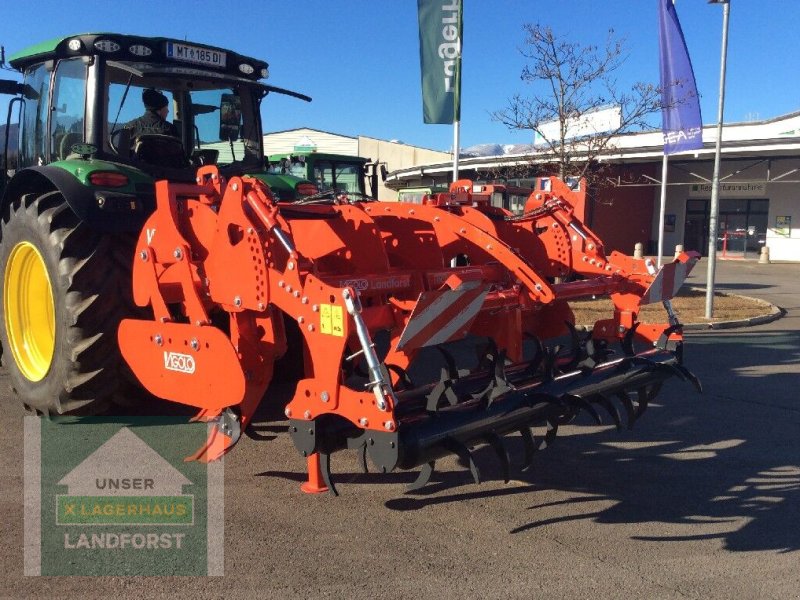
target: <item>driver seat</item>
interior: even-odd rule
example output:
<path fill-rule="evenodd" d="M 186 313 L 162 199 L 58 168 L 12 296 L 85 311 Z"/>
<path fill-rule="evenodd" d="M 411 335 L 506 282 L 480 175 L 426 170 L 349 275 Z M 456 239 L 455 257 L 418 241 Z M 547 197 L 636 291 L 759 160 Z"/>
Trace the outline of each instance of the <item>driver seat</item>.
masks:
<path fill-rule="evenodd" d="M 181 140 L 171 135 L 159 134 L 142 134 L 133 140 L 133 157 L 137 160 L 160 166 L 175 168 L 182 168 L 191 166 L 185 152 Z"/>

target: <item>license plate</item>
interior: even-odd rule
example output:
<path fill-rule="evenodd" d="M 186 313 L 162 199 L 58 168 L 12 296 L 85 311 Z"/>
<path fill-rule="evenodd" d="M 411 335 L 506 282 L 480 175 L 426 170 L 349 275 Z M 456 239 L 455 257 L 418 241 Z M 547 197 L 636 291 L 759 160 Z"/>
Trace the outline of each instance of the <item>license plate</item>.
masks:
<path fill-rule="evenodd" d="M 173 42 L 167 42 L 166 54 L 169 58 L 179 61 L 216 67 L 226 67 L 226 53 L 224 52 Z"/>

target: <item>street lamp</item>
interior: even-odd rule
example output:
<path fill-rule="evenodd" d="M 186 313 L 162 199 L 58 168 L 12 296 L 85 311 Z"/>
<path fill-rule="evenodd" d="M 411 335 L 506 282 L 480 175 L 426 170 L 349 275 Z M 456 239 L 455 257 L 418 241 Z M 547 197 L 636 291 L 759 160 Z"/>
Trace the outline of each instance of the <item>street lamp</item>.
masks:
<path fill-rule="evenodd" d="M 708 0 L 708 4 L 723 4 L 723 25 L 720 70 L 716 149 L 712 183 L 712 190 L 709 223 L 708 262 L 705 313 L 705 319 L 712 319 L 716 262 L 716 247 L 718 234 L 719 208 L 719 179 L 721 147 L 723 124 L 727 46 L 730 5 L 729 0 Z"/>

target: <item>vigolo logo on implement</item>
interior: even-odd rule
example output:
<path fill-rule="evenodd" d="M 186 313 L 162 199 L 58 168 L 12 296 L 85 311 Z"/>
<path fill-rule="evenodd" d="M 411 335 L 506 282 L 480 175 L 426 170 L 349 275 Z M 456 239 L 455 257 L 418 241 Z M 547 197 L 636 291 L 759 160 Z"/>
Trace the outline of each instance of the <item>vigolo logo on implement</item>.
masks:
<path fill-rule="evenodd" d="M 195 359 L 190 355 L 169 351 L 164 351 L 164 367 L 169 370 L 190 374 L 194 374 L 196 368 Z"/>

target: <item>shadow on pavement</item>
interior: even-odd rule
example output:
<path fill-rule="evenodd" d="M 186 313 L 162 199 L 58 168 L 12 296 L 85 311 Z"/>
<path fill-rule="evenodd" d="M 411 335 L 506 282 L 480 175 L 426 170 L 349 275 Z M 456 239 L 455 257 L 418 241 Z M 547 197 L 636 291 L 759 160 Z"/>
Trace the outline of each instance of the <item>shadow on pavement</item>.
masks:
<path fill-rule="evenodd" d="M 714 287 L 716 291 L 729 290 L 736 290 L 741 291 L 752 290 L 750 291 L 773 289 L 777 287 L 775 285 L 748 283 L 716 283 Z M 706 289 L 704 285 L 702 289 Z"/>
<path fill-rule="evenodd" d="M 705 395 L 673 379 L 632 431 L 607 430 L 582 434 L 580 425 L 569 428 L 569 436 L 557 439 L 552 448 L 537 454 L 532 475 L 521 474 L 525 485 L 482 491 L 449 488 L 448 483 L 469 482 L 467 473 L 444 473 L 426 490 L 432 494 L 422 498 L 403 497 L 386 502 L 389 509 L 414 510 L 435 504 L 545 490 L 563 491 L 571 497 L 543 504 L 531 503 L 529 521 L 509 531 L 520 535 L 543 526 L 566 521 L 590 520 L 599 524 L 669 523 L 686 527 L 669 527 L 670 534 L 632 537 L 662 543 L 716 538 L 730 551 L 773 550 L 781 553 L 800 549 L 800 445 L 800 406 L 794 400 L 799 379 L 796 366 L 800 361 L 800 332 L 760 333 L 746 331 L 729 334 L 694 336 L 687 345 L 686 364 L 703 380 Z M 493 469 L 491 452 L 484 448 L 475 453 L 485 477 L 500 479 L 496 458 Z M 520 437 L 507 438 L 511 458 L 522 456 Z M 563 516 L 552 516 L 553 511 L 544 509 L 563 504 Z"/>

